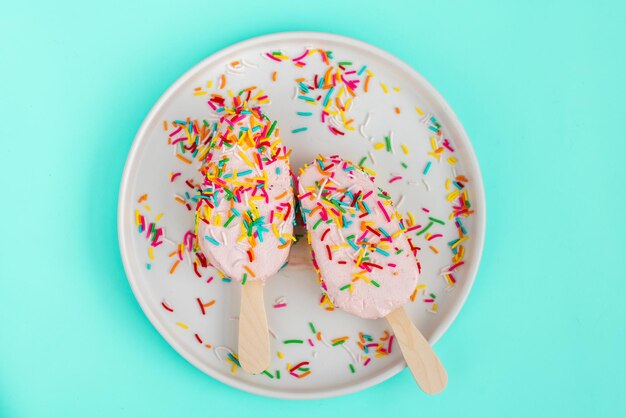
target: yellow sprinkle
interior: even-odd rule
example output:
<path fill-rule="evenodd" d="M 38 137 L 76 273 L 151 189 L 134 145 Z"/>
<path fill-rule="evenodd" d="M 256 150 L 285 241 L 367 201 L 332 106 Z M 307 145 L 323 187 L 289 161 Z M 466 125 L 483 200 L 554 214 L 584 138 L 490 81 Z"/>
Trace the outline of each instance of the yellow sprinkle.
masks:
<path fill-rule="evenodd" d="M 192 94 L 195 96 L 202 96 L 207 94 L 206 91 L 197 91 Z"/>
<path fill-rule="evenodd" d="M 431 136 L 430 139 L 431 146 L 434 151 L 436 151 L 438 148 L 435 138 Z"/>
<path fill-rule="evenodd" d="M 385 144 L 381 142 L 379 142 L 374 144 L 374 149 L 379 150 L 385 147 Z"/>
<path fill-rule="evenodd" d="M 148 249 L 148 254 L 150 259 L 153 260 L 154 260 L 154 257 L 153 248 L 151 245 Z"/>
<path fill-rule="evenodd" d="M 217 214 L 215 217 L 214 221 L 214 225 L 219 226 L 221 226 L 221 214 Z"/>
<path fill-rule="evenodd" d="M 460 243 L 464 242 L 467 238 L 467 236 L 464 236 L 461 238 L 451 246 L 451 249 L 453 249 L 457 247 Z"/>
<path fill-rule="evenodd" d="M 409 226 L 413 226 L 415 222 L 415 220 L 411 212 L 407 212 L 407 216 L 409 220 Z"/>
<path fill-rule="evenodd" d="M 160 213 L 156 216 L 155 221 L 157 222 L 163 217 L 163 213 Z"/>
<path fill-rule="evenodd" d="M 434 302 L 431 310 L 432 312 L 436 312 L 437 310 L 438 305 L 435 303 Z"/>
<path fill-rule="evenodd" d="M 452 156 L 447 159 L 447 160 L 450 165 L 455 165 L 457 161 L 458 160 L 454 157 Z"/>
<path fill-rule="evenodd" d="M 210 79 L 207 83 L 207 89 L 210 89 L 212 87 L 213 83 L 212 79 L 211 81 Z"/>
<path fill-rule="evenodd" d="M 403 144 L 402 146 L 401 144 L 401 148 L 406 155 L 410 154 L 409 153 L 409 151 L 407 147 Z"/>
<path fill-rule="evenodd" d="M 178 322 L 175 324 L 184 329 L 189 329 L 189 326 L 183 323 L 179 322 Z"/>
<path fill-rule="evenodd" d="M 447 200 L 449 201 L 452 201 L 456 199 L 460 194 L 459 190 L 455 190 L 447 196 Z"/>
<path fill-rule="evenodd" d="M 415 109 L 420 116 L 424 116 L 424 112 L 421 108 L 417 107 L 415 107 Z"/>
<path fill-rule="evenodd" d="M 380 85 L 383 90 L 385 94 L 388 94 L 389 91 L 387 87 L 384 83 L 380 83 Z"/>
<path fill-rule="evenodd" d="M 398 87 L 393 87 L 393 90 L 397 92 L 400 92 L 400 88 Z"/>
<path fill-rule="evenodd" d="M 451 182 L 450 178 L 447 178 L 445 184 L 445 188 L 446 190 L 450 190 L 450 186 Z"/>
<path fill-rule="evenodd" d="M 366 173 L 370 174 L 370 176 L 376 177 L 376 172 L 364 166 L 360 168 Z"/>
<path fill-rule="evenodd" d="M 278 350 L 277 355 L 279 359 L 283 359 L 284 357 L 283 353 L 280 350 L 279 352 Z"/>

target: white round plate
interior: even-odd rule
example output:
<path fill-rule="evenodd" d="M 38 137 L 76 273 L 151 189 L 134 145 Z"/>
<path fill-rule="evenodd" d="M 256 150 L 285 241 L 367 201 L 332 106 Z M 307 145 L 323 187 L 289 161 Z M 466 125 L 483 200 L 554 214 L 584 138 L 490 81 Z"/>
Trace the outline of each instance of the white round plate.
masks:
<path fill-rule="evenodd" d="M 277 120 L 283 142 L 293 149 L 291 162 L 294 173 L 318 154 L 337 154 L 358 164 L 366 156 L 363 164 L 378 173 L 376 184 L 389 191 L 401 213 L 410 212 L 416 222 L 409 235 L 420 249 L 418 256 L 422 269 L 420 283 L 426 287 L 419 289 L 405 309 L 431 344 L 439 339 L 454 320 L 470 291 L 481 257 L 485 227 L 484 191 L 478 163 L 463 127 L 447 103 L 423 77 L 399 59 L 371 45 L 345 37 L 323 33 L 292 32 L 259 37 L 233 45 L 205 59 L 177 80 L 152 108 L 138 132 L 127 160 L 121 185 L 118 210 L 120 250 L 128 279 L 142 308 L 157 330 L 184 358 L 209 375 L 229 385 L 261 395 L 293 399 L 308 399 L 335 396 L 357 391 L 384 381 L 406 367 L 396 343 L 384 332 L 390 329 L 385 320 L 367 321 L 320 305 L 321 292 L 309 258 L 306 240 L 300 240 L 291 250 L 290 263 L 266 283 L 265 298 L 270 329 L 272 361 L 267 374 L 249 375 L 234 365 L 227 352 L 236 349 L 240 290 L 237 282 L 229 282 L 210 267 L 193 269 L 199 258 L 193 251 L 176 252 L 187 231 L 193 230 L 194 212 L 185 206 L 194 191 L 185 184 L 186 179 L 199 179 L 198 162 L 168 142 L 175 120 L 215 120 L 207 101 L 211 93 L 226 96 L 251 86 L 263 89 L 271 101 L 262 108 L 269 117 Z M 341 70 L 346 80 L 359 79 L 352 103 L 347 103 L 347 92 L 336 89 L 300 91 L 296 79 L 303 78 L 311 88 L 315 73 L 323 77 L 329 65 Z M 338 96 L 345 115 L 320 121 L 326 94 L 330 101 Z M 164 234 L 155 240 L 151 225 L 154 221 Z M 453 267 L 452 277 L 441 273 Z M 342 131 L 344 135 L 332 133 L 330 127 Z M 325 63 L 323 51 L 331 51 Z M 464 234 L 455 222 L 459 218 Z M 145 230 L 139 231 L 143 219 Z M 455 210 L 459 217 L 450 217 Z"/>

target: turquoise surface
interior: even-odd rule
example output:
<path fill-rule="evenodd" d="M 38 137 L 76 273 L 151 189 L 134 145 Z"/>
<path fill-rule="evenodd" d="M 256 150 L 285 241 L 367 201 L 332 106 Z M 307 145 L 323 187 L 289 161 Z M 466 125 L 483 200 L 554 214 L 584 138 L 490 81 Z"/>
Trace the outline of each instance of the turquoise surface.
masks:
<path fill-rule="evenodd" d="M 626 315 L 624 258 L 625 242 L 624 131 L 625 3 L 588 1 L 352 2 L 273 3 L 268 1 L 202 2 L 10 2 L 0 12 L 0 85 L 2 225 L 0 249 L 0 417 L 153 417 L 292 416 L 555 417 L 622 416 L 626 409 L 625 380 Z M 126 156 L 141 121 L 164 90 L 194 64 L 222 48 L 249 37 L 288 30 L 328 31 L 365 40 L 400 57 L 421 72 L 450 101 L 472 140 L 483 170 L 489 214 L 485 252 L 475 286 L 460 316 L 436 347 L 450 375 L 450 384 L 444 394 L 432 398 L 419 392 L 407 370 L 375 388 L 340 398 L 307 402 L 273 400 L 241 392 L 211 379 L 186 362 L 158 334 L 140 310 L 126 280 L 119 255 L 116 230 L 117 193 Z"/>

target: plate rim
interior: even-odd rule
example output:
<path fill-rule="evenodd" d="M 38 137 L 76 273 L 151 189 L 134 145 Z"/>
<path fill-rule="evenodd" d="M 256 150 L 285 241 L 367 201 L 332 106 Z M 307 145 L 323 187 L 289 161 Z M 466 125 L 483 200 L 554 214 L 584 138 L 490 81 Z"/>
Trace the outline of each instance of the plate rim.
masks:
<path fill-rule="evenodd" d="M 138 279 L 132 272 L 128 246 L 130 229 L 127 213 L 133 201 L 128 193 L 131 182 L 131 173 L 137 165 L 138 156 L 142 146 L 142 140 L 157 114 L 180 86 L 207 66 L 214 64 L 233 52 L 267 42 L 274 42 L 306 38 L 313 41 L 328 41 L 367 50 L 389 62 L 419 81 L 431 98 L 444 109 L 459 136 L 454 140 L 462 142 L 470 162 L 469 170 L 473 178 L 472 192 L 480 210 L 476 212 L 477 222 L 475 234 L 476 249 L 465 279 L 465 286 L 459 289 L 459 302 L 449 310 L 429 340 L 433 346 L 449 328 L 456 318 L 465 304 L 474 283 L 483 254 L 486 229 L 486 206 L 484 185 L 480 166 L 472 144 L 463 126 L 454 111 L 440 93 L 414 68 L 396 56 L 372 44 L 350 37 L 325 32 L 309 31 L 286 31 L 257 36 L 238 42 L 207 56 L 184 73 L 159 97 L 144 119 L 134 138 L 125 163 L 118 196 L 117 225 L 119 247 L 126 277 L 143 312 L 160 335 L 180 356 L 204 373 L 221 382 L 235 388 L 258 395 L 282 399 L 298 400 L 330 398 L 350 394 L 372 387 L 393 377 L 405 368 L 406 364 L 402 361 L 374 377 L 345 387 L 311 392 L 290 392 L 262 388 L 227 375 L 217 373 L 211 368 L 196 360 L 194 355 L 180 344 L 175 337 L 162 326 L 152 308 L 147 302 L 137 283 Z"/>

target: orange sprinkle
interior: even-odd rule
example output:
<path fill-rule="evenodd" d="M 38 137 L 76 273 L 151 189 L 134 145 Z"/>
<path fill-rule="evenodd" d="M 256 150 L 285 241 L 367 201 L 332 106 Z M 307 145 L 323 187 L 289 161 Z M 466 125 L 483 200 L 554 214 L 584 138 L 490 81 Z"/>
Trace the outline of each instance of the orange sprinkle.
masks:
<path fill-rule="evenodd" d="M 277 72 L 275 70 L 272 74 L 272 81 L 276 81 L 277 76 Z"/>
<path fill-rule="evenodd" d="M 144 201 L 148 198 L 148 194 L 145 194 L 143 195 L 139 198 L 138 203 L 142 203 Z"/>
<path fill-rule="evenodd" d="M 310 373 L 311 375 L 311 371 L 310 370 L 296 377 L 300 379 L 301 378 L 303 378 L 309 375 Z"/>
<path fill-rule="evenodd" d="M 164 120 L 163 123 L 164 131 L 167 131 L 168 129 L 168 125 L 167 121 Z"/>
<path fill-rule="evenodd" d="M 399 107 L 395 107 L 395 110 L 396 114 L 400 114 L 400 108 Z"/>
<path fill-rule="evenodd" d="M 372 76 L 368 75 L 365 80 L 364 91 L 367 92 L 368 92 L 369 81 L 371 77 Z"/>
<path fill-rule="evenodd" d="M 205 344 L 205 347 L 209 349 L 213 347 L 212 346 L 211 344 Z"/>
<path fill-rule="evenodd" d="M 175 201 L 176 201 L 184 205 L 186 205 L 185 199 L 184 201 L 182 198 L 181 198 L 177 196 L 176 198 L 175 196 Z"/>
<path fill-rule="evenodd" d="M 255 273 L 247 266 L 244 265 L 244 268 L 253 278 L 256 277 Z"/>
<path fill-rule="evenodd" d="M 179 154 L 176 154 L 176 157 L 182 161 L 187 164 L 191 164 L 192 162 L 192 161 L 186 158 Z"/>
<path fill-rule="evenodd" d="M 431 246 L 428 247 L 436 254 L 440 253 L 439 252 L 435 247 L 431 245 Z"/>
<path fill-rule="evenodd" d="M 220 77 L 220 84 L 219 89 L 223 89 L 226 85 L 226 78 L 224 74 L 223 73 Z"/>
<path fill-rule="evenodd" d="M 169 272 L 169 274 L 173 274 L 176 269 L 178 266 L 180 262 L 180 260 L 176 260 L 172 267 L 171 268 Z"/>

